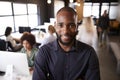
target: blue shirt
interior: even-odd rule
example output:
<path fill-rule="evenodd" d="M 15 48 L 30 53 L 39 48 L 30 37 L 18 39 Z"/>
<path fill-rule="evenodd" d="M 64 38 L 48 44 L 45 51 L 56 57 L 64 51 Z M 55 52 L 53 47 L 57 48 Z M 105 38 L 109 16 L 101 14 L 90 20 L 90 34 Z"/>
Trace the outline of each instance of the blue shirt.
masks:
<path fill-rule="evenodd" d="M 38 53 L 35 59 L 35 62 L 33 76 L 33 80 L 100 80 L 100 79 L 99 62 L 96 54 L 93 48 L 88 45 L 85 44 L 78 41 L 75 41 L 75 45 L 73 46 L 69 52 L 65 52 L 59 45 L 57 40 L 53 42 L 43 46 L 40 48 Z"/>

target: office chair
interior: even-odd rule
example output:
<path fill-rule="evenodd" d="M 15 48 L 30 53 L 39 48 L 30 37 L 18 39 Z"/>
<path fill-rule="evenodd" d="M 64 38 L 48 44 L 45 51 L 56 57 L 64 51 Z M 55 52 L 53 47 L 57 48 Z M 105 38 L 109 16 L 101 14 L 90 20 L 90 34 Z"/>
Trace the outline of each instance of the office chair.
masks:
<path fill-rule="evenodd" d="M 27 32 L 31 32 L 31 28 L 29 27 L 27 27 L 19 26 L 19 33 Z"/>
<path fill-rule="evenodd" d="M 0 50 L 2 51 L 6 51 L 6 41 L 2 39 L 0 39 Z"/>
<path fill-rule="evenodd" d="M 9 41 L 7 41 L 0 39 L 0 50 L 3 51 L 15 51 L 12 45 Z"/>
<path fill-rule="evenodd" d="M 46 30 L 42 28 L 39 30 L 43 32 L 46 33 Z"/>
<path fill-rule="evenodd" d="M 16 49 L 13 47 L 10 41 L 6 41 L 7 47 L 6 45 L 6 50 L 12 52 L 16 52 L 21 50 L 22 46 L 20 48 Z"/>
<path fill-rule="evenodd" d="M 14 52 L 14 49 L 11 43 L 9 42 L 11 41 L 6 41 L 6 50 L 9 51 Z"/>

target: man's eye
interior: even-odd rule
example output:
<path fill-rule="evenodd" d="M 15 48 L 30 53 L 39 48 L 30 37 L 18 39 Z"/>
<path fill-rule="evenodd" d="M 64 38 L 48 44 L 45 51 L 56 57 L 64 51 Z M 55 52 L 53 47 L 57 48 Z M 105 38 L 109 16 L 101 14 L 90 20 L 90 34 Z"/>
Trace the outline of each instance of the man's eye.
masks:
<path fill-rule="evenodd" d="M 75 26 L 77 25 L 73 24 L 68 25 L 71 27 L 69 28 L 72 28 L 77 27 Z"/>
<path fill-rule="evenodd" d="M 63 27 L 63 24 L 59 24 L 56 26 Z"/>

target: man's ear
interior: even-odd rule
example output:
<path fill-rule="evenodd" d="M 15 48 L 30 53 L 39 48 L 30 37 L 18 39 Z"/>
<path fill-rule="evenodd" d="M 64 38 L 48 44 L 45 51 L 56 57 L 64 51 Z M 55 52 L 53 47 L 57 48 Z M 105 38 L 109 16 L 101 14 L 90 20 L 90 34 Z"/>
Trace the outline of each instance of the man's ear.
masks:
<path fill-rule="evenodd" d="M 57 24 L 56 26 L 56 21 L 54 23 L 54 27 L 56 33 L 56 28 Z"/>
<path fill-rule="evenodd" d="M 54 23 L 54 27 L 56 30 L 56 20 Z"/>
<path fill-rule="evenodd" d="M 76 26 L 76 36 L 78 33 L 78 23 Z"/>
<path fill-rule="evenodd" d="M 76 36 L 78 34 L 78 30 L 76 30 Z"/>
<path fill-rule="evenodd" d="M 78 24 L 76 24 L 76 31 L 78 31 Z"/>

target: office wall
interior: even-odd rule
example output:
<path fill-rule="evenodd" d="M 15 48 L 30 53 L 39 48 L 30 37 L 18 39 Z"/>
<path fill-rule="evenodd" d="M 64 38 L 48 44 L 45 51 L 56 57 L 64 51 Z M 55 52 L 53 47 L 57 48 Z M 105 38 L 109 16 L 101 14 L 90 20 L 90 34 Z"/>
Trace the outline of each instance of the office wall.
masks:
<path fill-rule="evenodd" d="M 83 17 L 83 11 L 84 1 L 82 0 L 80 0 L 80 6 L 76 6 L 76 10 L 78 15 L 78 20 L 81 20 Z"/>
<path fill-rule="evenodd" d="M 119 11 L 120 7 L 120 0 L 119 3 L 117 16 L 117 19 L 120 23 L 120 9 Z"/>
<path fill-rule="evenodd" d="M 54 17 L 54 0 L 52 0 L 51 4 L 49 4 L 48 5 L 47 0 L 39 0 L 38 5 L 39 9 L 38 7 L 39 11 L 38 9 L 39 13 L 38 19 L 39 18 L 40 19 L 40 23 L 38 24 L 44 24 L 44 22 L 49 22 L 49 19 Z"/>

